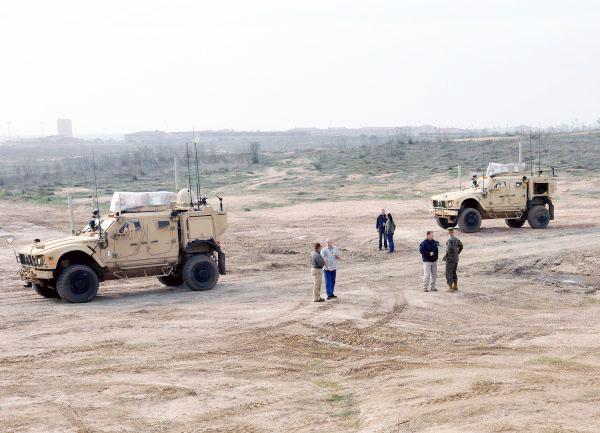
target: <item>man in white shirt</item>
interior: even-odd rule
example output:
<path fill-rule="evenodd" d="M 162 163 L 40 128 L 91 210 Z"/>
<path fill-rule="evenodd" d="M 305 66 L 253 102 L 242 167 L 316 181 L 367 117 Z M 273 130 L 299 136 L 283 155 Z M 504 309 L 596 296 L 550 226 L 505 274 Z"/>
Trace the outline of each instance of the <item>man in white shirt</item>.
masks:
<path fill-rule="evenodd" d="M 339 254 L 338 248 L 333 245 L 333 241 L 330 237 L 326 241 L 326 247 L 321 250 L 321 255 L 325 261 L 325 265 L 323 269 L 326 286 L 327 300 L 338 297 L 334 293 L 335 284 L 336 278 L 337 259 L 340 259 Z"/>

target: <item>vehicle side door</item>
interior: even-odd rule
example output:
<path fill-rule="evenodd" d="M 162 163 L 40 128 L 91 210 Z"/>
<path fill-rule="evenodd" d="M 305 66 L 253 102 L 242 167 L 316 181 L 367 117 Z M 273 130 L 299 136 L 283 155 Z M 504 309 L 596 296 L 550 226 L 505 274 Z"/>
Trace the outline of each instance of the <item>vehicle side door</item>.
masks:
<path fill-rule="evenodd" d="M 125 265 L 130 262 L 135 262 L 141 259 L 140 254 L 144 240 L 144 229 L 141 219 L 127 219 L 123 219 L 117 222 L 116 230 L 111 237 L 113 245 L 113 257 L 117 263 L 121 266 Z"/>
<path fill-rule="evenodd" d="M 147 218 L 148 241 L 147 245 L 148 257 L 151 262 L 160 263 L 172 263 L 177 259 L 179 251 L 178 236 L 178 230 L 176 221 L 166 216 Z"/>
<path fill-rule="evenodd" d="M 514 179 L 510 181 L 510 189 L 508 197 L 510 207 L 518 210 L 522 210 L 526 209 L 527 201 L 527 185 L 523 180 L 519 179 Z"/>
<path fill-rule="evenodd" d="M 494 179 L 490 184 L 488 191 L 488 210 L 493 213 L 501 210 L 505 210 L 508 206 L 509 183 L 504 179 Z"/>

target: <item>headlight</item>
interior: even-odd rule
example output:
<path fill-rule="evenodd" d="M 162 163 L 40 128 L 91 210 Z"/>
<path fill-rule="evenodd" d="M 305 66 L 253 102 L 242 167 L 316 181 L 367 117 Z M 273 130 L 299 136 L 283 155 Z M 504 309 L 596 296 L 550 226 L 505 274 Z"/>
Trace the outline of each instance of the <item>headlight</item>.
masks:
<path fill-rule="evenodd" d="M 453 208 L 455 205 L 455 201 L 449 200 L 451 201 L 448 201 L 447 207 L 449 208 Z"/>
<path fill-rule="evenodd" d="M 42 266 L 44 262 L 44 256 L 34 256 L 34 262 L 35 266 Z"/>

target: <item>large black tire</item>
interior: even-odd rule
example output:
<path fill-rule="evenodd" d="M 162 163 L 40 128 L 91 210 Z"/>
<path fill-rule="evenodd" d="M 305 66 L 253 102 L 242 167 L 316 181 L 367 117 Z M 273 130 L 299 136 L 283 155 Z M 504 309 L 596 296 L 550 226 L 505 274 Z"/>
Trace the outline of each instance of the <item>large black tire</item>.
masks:
<path fill-rule="evenodd" d="M 59 298 L 59 294 L 58 294 L 57 290 L 52 287 L 45 285 L 35 283 L 34 282 L 33 287 L 36 292 L 36 293 L 45 298 Z"/>
<path fill-rule="evenodd" d="M 535 229 L 544 229 L 548 226 L 550 219 L 550 214 L 548 209 L 543 205 L 534 205 L 528 212 L 528 217 L 527 219 L 530 226 Z"/>
<path fill-rule="evenodd" d="M 57 291 L 60 298 L 72 303 L 83 303 L 88 302 L 95 297 L 98 291 L 99 281 L 97 274 L 90 266 L 78 264 L 69 266 L 61 272 L 56 281 Z"/>
<path fill-rule="evenodd" d="M 181 275 L 179 274 L 174 273 L 167 276 L 164 276 L 158 277 L 158 281 L 164 285 L 170 287 L 179 286 L 183 284 L 183 279 Z"/>
<path fill-rule="evenodd" d="M 455 227 L 456 226 L 456 222 L 454 223 L 449 223 L 447 218 L 445 218 L 435 217 L 436 221 L 439 227 L 443 229 L 447 229 L 451 227 Z"/>
<path fill-rule="evenodd" d="M 473 208 L 464 208 L 460 213 L 458 220 L 458 224 L 462 232 L 471 233 L 479 231 L 481 226 L 481 214 L 477 209 Z"/>
<path fill-rule="evenodd" d="M 526 218 L 523 218 L 519 219 L 506 219 L 505 222 L 508 227 L 513 228 L 521 228 L 525 224 Z"/>
<path fill-rule="evenodd" d="M 211 257 L 204 255 L 193 255 L 187 259 L 182 272 L 184 284 L 191 290 L 196 291 L 210 290 L 216 285 L 219 277 L 219 272 L 217 264 Z"/>

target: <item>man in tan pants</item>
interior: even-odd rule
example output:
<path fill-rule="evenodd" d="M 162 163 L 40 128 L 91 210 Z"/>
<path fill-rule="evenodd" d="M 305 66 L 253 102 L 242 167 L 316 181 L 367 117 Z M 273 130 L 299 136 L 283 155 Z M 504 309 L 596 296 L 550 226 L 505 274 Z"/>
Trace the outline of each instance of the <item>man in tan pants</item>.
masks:
<path fill-rule="evenodd" d="M 314 250 L 311 255 L 311 273 L 313 277 L 314 281 L 313 286 L 313 298 L 314 302 L 324 302 L 324 299 L 320 295 L 322 285 L 323 277 L 323 267 L 325 266 L 325 262 L 320 253 L 321 249 L 321 243 L 314 243 Z"/>

